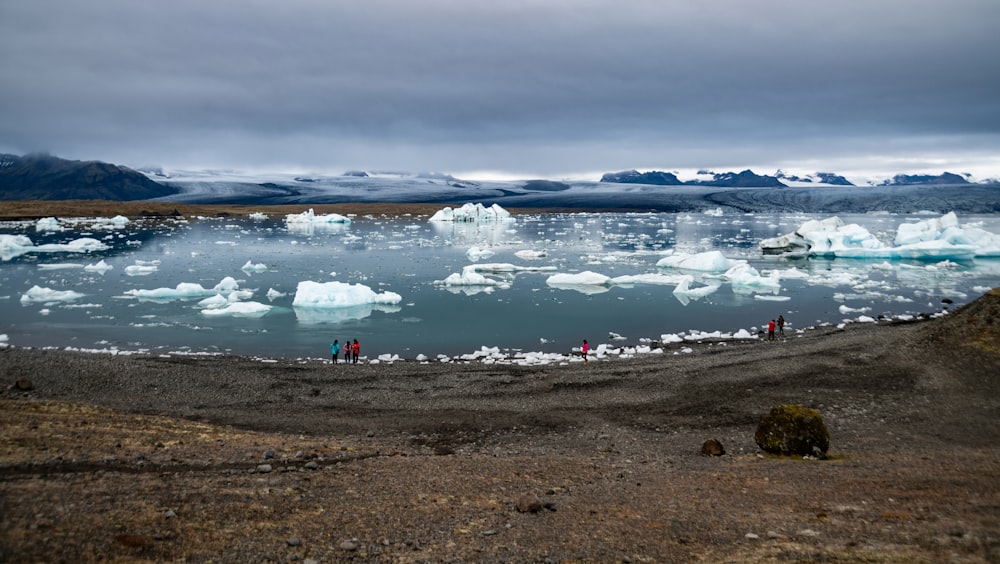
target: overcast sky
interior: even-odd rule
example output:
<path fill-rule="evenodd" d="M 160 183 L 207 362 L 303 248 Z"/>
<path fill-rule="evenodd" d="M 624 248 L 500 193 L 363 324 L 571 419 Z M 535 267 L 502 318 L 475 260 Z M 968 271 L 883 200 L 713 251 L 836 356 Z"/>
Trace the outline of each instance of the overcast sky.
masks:
<path fill-rule="evenodd" d="M 829 170 L 857 175 L 948 171 L 1000 177 L 1000 0 L 840 0 L 832 3 L 795 0 L 506 0 L 498 3 L 469 0 L 172 0 L 168 2 L 129 0 L 3 0 L 0 4 L 0 152 L 48 152 L 64 158 L 107 161 L 137 167 L 246 169 L 338 173 L 351 169 L 449 172 L 460 175 L 566 178 L 632 168 L 667 170 L 753 168 L 756 172 Z"/>

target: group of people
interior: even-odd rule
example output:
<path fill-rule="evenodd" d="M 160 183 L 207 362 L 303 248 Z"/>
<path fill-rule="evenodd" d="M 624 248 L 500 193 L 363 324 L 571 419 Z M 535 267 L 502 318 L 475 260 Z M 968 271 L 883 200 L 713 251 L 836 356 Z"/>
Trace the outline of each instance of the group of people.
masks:
<path fill-rule="evenodd" d="M 338 357 L 342 349 L 343 350 L 345 362 L 346 364 L 357 363 L 358 361 L 360 350 L 360 345 L 356 338 L 352 342 L 348 339 L 342 346 L 336 339 L 331 345 L 331 357 L 334 364 L 338 363 Z"/>
<path fill-rule="evenodd" d="M 772 319 L 768 324 L 768 334 L 767 341 L 776 341 L 776 328 L 779 337 L 784 337 L 784 330 L 785 320 L 783 315 L 779 315 L 777 320 Z"/>

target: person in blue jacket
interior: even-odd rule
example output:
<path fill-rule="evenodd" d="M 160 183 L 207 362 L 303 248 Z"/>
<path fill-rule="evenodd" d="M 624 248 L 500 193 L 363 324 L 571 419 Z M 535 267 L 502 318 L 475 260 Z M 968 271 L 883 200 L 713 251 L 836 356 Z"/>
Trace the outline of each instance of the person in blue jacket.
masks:
<path fill-rule="evenodd" d="M 331 357 L 334 364 L 338 363 L 338 358 L 341 347 L 337 339 L 331 345 Z"/>

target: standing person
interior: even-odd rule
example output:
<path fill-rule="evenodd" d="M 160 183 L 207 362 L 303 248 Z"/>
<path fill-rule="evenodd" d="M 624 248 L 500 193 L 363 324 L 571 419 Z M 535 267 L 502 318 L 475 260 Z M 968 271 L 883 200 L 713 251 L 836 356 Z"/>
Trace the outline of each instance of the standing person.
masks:
<path fill-rule="evenodd" d="M 351 345 L 350 340 L 346 340 L 343 347 L 345 358 L 345 364 L 351 364 L 351 355 L 352 349 Z"/>
<path fill-rule="evenodd" d="M 341 346 L 336 338 L 335 341 L 331 345 L 331 355 L 332 361 L 335 365 L 338 361 L 338 358 Z"/>
<path fill-rule="evenodd" d="M 353 361 L 354 364 L 357 364 L 359 356 L 360 349 L 360 345 L 356 338 L 354 339 L 352 347 Z"/>
<path fill-rule="evenodd" d="M 768 341 L 775 341 L 775 331 L 776 323 L 773 318 L 768 324 Z"/>
<path fill-rule="evenodd" d="M 778 332 L 781 337 L 784 337 L 784 330 L 785 320 L 783 316 L 784 315 L 779 315 L 777 322 Z"/>
<path fill-rule="evenodd" d="M 589 346 L 588 342 L 585 338 L 582 343 L 581 350 L 583 356 L 584 364 L 588 363 Z"/>

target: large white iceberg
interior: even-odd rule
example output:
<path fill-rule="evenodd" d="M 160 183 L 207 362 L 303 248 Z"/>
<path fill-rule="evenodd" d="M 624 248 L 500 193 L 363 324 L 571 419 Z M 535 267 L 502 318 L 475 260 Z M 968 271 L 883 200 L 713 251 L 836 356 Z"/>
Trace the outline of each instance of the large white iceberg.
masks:
<path fill-rule="evenodd" d="M 500 206 L 496 204 L 486 207 L 479 203 L 474 204 L 466 203 L 461 208 L 455 209 L 450 207 L 446 207 L 436 212 L 429 220 L 432 222 L 488 222 L 513 221 L 513 218 L 509 212 Z"/>
<path fill-rule="evenodd" d="M 884 243 L 864 228 L 855 224 L 845 225 L 839 218 L 835 217 L 820 221 L 807 221 L 792 233 L 761 241 L 760 248 L 766 252 L 784 252 L 802 250 L 810 255 L 843 258 L 880 259 L 971 259 L 977 256 L 1000 256 L 1000 236 L 972 226 L 960 227 L 956 214 L 952 212 L 940 217 L 918 222 L 900 224 L 893 242 L 895 246 Z"/>
<path fill-rule="evenodd" d="M 398 304 L 403 300 L 399 294 L 389 291 L 377 293 L 367 286 L 362 284 L 352 284 L 335 281 L 322 283 L 311 281 L 300 281 L 297 286 L 296 294 L 293 300 L 293 306 L 311 308 L 340 308 L 371 304 L 380 304 L 391 305 Z"/>
<path fill-rule="evenodd" d="M 927 248 L 935 249 L 939 253 L 946 249 L 948 245 L 958 248 L 972 249 L 973 255 L 981 257 L 995 257 L 1000 256 L 1000 235 L 989 232 L 974 226 L 960 226 L 956 213 L 950 212 L 943 216 L 913 223 L 904 223 L 898 226 L 894 241 L 897 246 L 908 248 L 922 248 L 920 244 L 925 244 Z"/>

